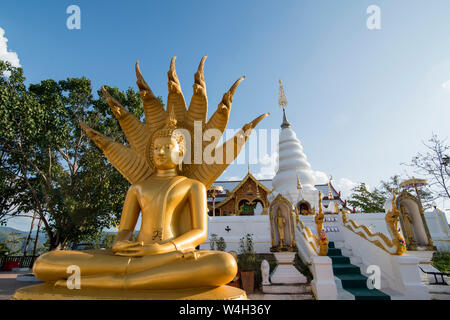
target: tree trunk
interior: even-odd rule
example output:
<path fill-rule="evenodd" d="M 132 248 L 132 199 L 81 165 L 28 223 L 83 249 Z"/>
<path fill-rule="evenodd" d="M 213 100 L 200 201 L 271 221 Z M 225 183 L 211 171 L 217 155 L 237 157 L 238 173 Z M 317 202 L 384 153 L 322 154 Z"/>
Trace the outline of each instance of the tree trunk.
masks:
<path fill-rule="evenodd" d="M 26 256 L 27 254 L 29 243 L 31 239 L 31 236 L 34 225 L 34 223 L 36 216 L 36 209 L 33 214 L 33 215 L 30 228 L 29 234 L 28 234 L 24 250 L 24 254 L 22 255 Z"/>
<path fill-rule="evenodd" d="M 35 238 L 34 246 L 33 251 L 33 256 L 36 256 L 37 245 L 38 241 L 39 235 L 42 219 L 39 219 L 37 230 Z"/>

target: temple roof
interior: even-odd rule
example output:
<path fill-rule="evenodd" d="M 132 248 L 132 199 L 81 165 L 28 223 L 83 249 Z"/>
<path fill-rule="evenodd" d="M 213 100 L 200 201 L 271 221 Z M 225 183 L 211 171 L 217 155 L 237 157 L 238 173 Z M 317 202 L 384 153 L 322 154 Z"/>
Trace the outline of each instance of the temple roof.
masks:
<path fill-rule="evenodd" d="M 255 177 L 249 172 L 248 172 L 246 176 L 240 181 L 217 181 L 212 185 L 222 186 L 225 192 L 220 194 L 216 195 L 216 209 L 223 205 L 231 199 L 232 199 L 235 193 L 249 179 L 254 181 L 258 187 L 264 190 L 267 194 L 271 193 L 272 189 L 263 183 L 263 181 L 270 181 L 270 187 L 271 185 L 271 180 L 268 179 L 264 180 L 259 180 Z M 208 202 L 212 202 L 212 198 L 208 196 Z"/>
<path fill-rule="evenodd" d="M 255 181 L 269 193 L 271 192 L 272 188 L 272 179 L 263 179 L 259 180 L 255 178 L 252 174 L 248 173 L 242 180 L 217 181 L 212 185 L 219 185 L 223 187 L 224 191 L 228 190 L 229 194 L 224 193 L 216 195 L 216 206 L 225 200 L 241 187 L 240 186 L 244 184 L 246 180 L 250 178 Z M 328 198 L 329 190 L 328 183 L 315 185 L 315 188 L 321 192 L 323 196 L 322 201 L 323 205 L 327 207 L 330 201 Z M 336 201 L 343 206 L 345 205 L 345 201 L 341 199 L 340 193 L 336 190 L 330 181 L 330 189 L 334 199 L 331 201 L 335 202 Z M 212 198 L 208 197 L 208 201 L 211 202 Z"/>

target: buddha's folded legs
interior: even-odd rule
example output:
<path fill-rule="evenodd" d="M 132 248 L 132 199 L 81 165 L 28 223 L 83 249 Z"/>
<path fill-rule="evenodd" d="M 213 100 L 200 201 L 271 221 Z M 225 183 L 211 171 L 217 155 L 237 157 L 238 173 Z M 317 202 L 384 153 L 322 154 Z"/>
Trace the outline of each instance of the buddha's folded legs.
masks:
<path fill-rule="evenodd" d="M 96 250 L 74 251 L 56 250 L 41 255 L 35 262 L 33 268 L 33 272 L 37 278 L 43 281 L 54 281 L 62 279 L 66 279 L 72 274 L 67 272 L 68 266 L 76 266 L 80 268 L 80 277 L 110 274 L 124 275 L 128 272 L 137 272 L 163 264 L 171 262 L 181 258 L 182 254 L 178 252 L 172 252 L 163 254 L 140 257 L 132 258 L 115 255 L 111 250 Z"/>
<path fill-rule="evenodd" d="M 130 265 L 132 267 L 126 271 L 126 275 L 120 274 L 110 274 L 106 275 L 81 277 L 81 289 L 86 288 L 148 289 L 177 289 L 201 287 L 214 287 L 223 285 L 229 283 L 235 277 L 237 270 L 236 260 L 229 254 L 224 252 L 206 251 L 196 251 L 195 254 L 191 252 L 183 258 L 174 260 L 168 263 L 153 267 L 148 266 L 147 269 L 141 270 L 146 259 L 140 260 L 133 259 Z M 65 280 L 56 282 L 56 285 L 62 287 L 66 286 Z"/>

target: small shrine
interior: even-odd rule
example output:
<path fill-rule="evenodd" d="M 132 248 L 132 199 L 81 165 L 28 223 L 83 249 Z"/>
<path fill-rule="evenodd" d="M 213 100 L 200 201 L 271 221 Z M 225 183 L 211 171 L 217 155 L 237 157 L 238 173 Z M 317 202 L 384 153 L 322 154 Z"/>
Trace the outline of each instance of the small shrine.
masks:
<path fill-rule="evenodd" d="M 223 192 L 215 195 L 215 199 L 208 199 L 208 210 L 210 216 L 236 216 L 267 215 L 269 204 L 268 196 L 272 191 L 252 175 L 249 171 L 245 177 L 238 184 L 234 186 L 232 190 L 227 189 L 225 182 L 224 185 Z M 221 184 L 216 182 L 215 184 L 219 185 Z M 213 201 L 221 201 L 218 203 Z"/>
<path fill-rule="evenodd" d="M 270 282 L 266 281 L 263 284 L 263 292 L 268 293 L 274 293 L 281 294 L 303 292 L 304 288 L 303 284 L 307 282 L 306 277 L 297 270 L 294 265 L 295 256 L 297 251 L 295 232 L 295 214 L 294 207 L 291 202 L 279 193 L 276 198 L 271 202 L 269 211 L 272 245 L 270 251 L 274 253 L 277 263 L 276 267 L 270 276 Z"/>
<path fill-rule="evenodd" d="M 433 251 L 437 249 L 434 246 L 424 214 L 424 210 L 420 199 L 418 196 L 417 186 L 424 185 L 427 183 L 425 179 L 412 179 L 404 181 L 401 185 L 404 189 L 397 198 L 397 206 L 400 210 L 400 223 L 405 240 L 407 249 L 412 251 L 419 250 L 428 250 Z M 417 197 L 411 194 L 406 189 L 411 187 L 416 190 Z"/>
<path fill-rule="evenodd" d="M 270 215 L 270 220 L 272 244 L 270 251 L 275 252 L 291 251 L 295 252 L 297 251 L 295 235 L 295 225 L 294 210 L 292 204 L 279 193 L 278 196 L 271 202 L 269 211 Z"/>

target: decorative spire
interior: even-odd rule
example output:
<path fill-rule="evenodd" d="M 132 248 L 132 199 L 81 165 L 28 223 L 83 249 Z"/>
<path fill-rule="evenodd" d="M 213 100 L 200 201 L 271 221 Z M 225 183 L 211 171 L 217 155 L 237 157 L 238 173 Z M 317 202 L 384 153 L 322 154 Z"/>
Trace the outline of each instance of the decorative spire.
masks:
<path fill-rule="evenodd" d="M 328 182 L 328 198 L 329 200 L 333 200 L 334 199 L 331 189 L 331 184 L 332 176 L 330 176 L 330 178 Z"/>
<path fill-rule="evenodd" d="M 296 172 L 297 178 L 297 189 L 300 190 L 302 189 L 302 184 L 301 186 L 300 180 L 298 174 L 298 172 Z"/>
<path fill-rule="evenodd" d="M 278 101 L 279 105 L 283 110 L 283 121 L 281 127 L 282 128 L 289 128 L 290 126 L 290 124 L 287 119 L 285 112 L 286 107 L 288 103 L 287 100 L 281 80 L 279 80 L 279 97 Z"/>
<path fill-rule="evenodd" d="M 284 110 L 286 108 L 288 101 L 287 103 L 287 99 L 285 95 L 283 85 L 281 80 L 279 80 L 279 103 L 280 107 Z"/>

